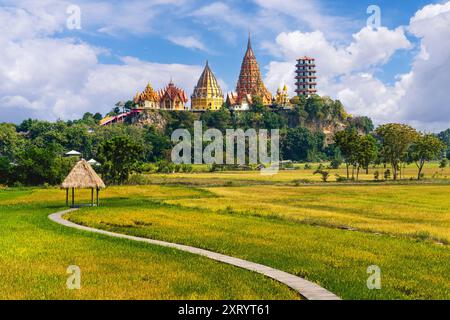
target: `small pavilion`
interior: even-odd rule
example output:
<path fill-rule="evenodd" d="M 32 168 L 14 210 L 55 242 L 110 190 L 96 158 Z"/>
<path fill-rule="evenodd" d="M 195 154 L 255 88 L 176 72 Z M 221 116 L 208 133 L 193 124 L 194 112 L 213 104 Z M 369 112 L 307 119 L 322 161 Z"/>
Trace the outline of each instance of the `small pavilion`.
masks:
<path fill-rule="evenodd" d="M 82 160 L 78 161 L 69 174 L 65 179 L 61 185 L 61 188 L 66 190 L 66 205 L 69 206 L 69 189 L 71 189 L 71 207 L 75 207 L 75 189 L 91 189 L 91 206 L 94 206 L 94 190 L 96 190 L 96 205 L 99 206 L 99 193 L 100 189 L 104 189 L 106 187 L 104 183 L 91 166 L 85 159 L 80 159 Z"/>

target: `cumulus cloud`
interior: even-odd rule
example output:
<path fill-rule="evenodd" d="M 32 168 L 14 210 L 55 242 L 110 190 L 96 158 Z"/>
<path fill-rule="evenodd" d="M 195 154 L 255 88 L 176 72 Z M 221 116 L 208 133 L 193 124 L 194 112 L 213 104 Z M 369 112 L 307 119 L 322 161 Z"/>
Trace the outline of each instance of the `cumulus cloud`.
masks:
<path fill-rule="evenodd" d="M 413 35 L 420 39 L 421 45 L 421 51 L 413 62 L 411 73 L 412 77 L 409 89 L 399 102 L 403 108 L 402 117 L 412 122 L 417 123 L 427 129 L 432 129 L 437 128 L 441 129 L 448 128 L 450 123 L 450 95 L 448 89 L 450 81 L 450 1 L 444 4 L 429 5 L 418 11 L 410 21 L 409 30 Z"/>
<path fill-rule="evenodd" d="M 385 87 L 382 82 L 374 78 L 370 72 L 372 68 L 385 64 L 397 50 L 410 48 L 411 44 L 406 37 L 402 27 L 392 30 L 381 28 L 377 30 L 366 27 L 357 33 L 353 35 L 353 40 L 349 45 L 340 47 L 333 44 L 327 40 L 322 32 L 318 31 L 307 33 L 296 31 L 288 33 L 281 33 L 276 39 L 276 47 L 286 61 L 274 61 L 269 64 L 266 80 L 269 87 L 274 91 L 279 84 L 287 83 L 292 94 L 294 94 L 295 60 L 304 55 L 315 57 L 319 73 L 319 87 L 320 93 L 332 96 L 341 99 L 347 106 L 349 111 L 361 114 L 366 114 L 379 119 L 386 111 L 386 106 L 367 102 L 376 99 L 377 102 L 390 98 L 391 91 L 396 91 Z"/>
<path fill-rule="evenodd" d="M 450 95 L 448 91 L 450 63 L 450 2 L 442 4 L 428 5 L 421 9 L 411 19 L 409 25 L 391 30 L 383 27 L 378 29 L 364 28 L 354 35 L 350 44 L 343 46 L 333 44 L 321 31 L 280 33 L 273 45 L 265 45 L 268 50 L 280 57 L 277 61 L 270 62 L 267 69 L 266 81 L 270 89 L 275 90 L 281 83 L 287 83 L 294 91 L 295 59 L 304 55 L 315 57 L 318 67 L 318 85 L 319 93 L 339 99 L 345 104 L 350 113 L 371 116 L 377 124 L 392 121 L 407 122 L 422 130 L 437 131 L 450 127 Z M 419 50 L 411 66 L 411 70 L 404 74 L 398 74 L 393 85 L 386 84 L 375 76 L 376 70 L 386 64 L 398 50 L 410 50 L 414 47 L 407 37 L 406 33 L 418 39 Z"/>
<path fill-rule="evenodd" d="M 105 113 L 110 110 L 117 101 L 130 99 L 150 81 L 155 88 L 162 87 L 172 78 L 178 86 L 188 89 L 193 88 L 195 80 L 201 72 L 202 68 L 197 66 L 152 63 L 129 57 L 122 57 L 119 64 L 101 64 L 98 58 L 106 51 L 72 38 L 52 37 L 64 26 L 65 20 L 47 20 L 45 11 L 25 10 L 18 8 L 0 8 L 0 17 L 8 19 L 11 32 L 0 32 L 0 87 L 0 121 L 17 121 L 29 117 L 52 119 L 60 118 L 67 119 L 77 117 L 88 111 Z M 28 30 L 27 25 L 32 21 L 34 30 Z"/>
<path fill-rule="evenodd" d="M 168 40 L 177 45 L 190 49 L 198 50 L 207 52 L 209 51 L 202 41 L 197 38 L 193 36 L 170 36 L 169 35 Z"/>

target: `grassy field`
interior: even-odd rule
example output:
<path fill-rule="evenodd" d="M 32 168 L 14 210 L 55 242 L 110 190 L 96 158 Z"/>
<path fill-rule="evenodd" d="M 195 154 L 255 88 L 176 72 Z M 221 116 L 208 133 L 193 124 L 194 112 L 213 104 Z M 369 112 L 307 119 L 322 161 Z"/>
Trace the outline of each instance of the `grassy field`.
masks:
<path fill-rule="evenodd" d="M 258 184 L 289 184 L 294 185 L 312 183 L 317 183 L 322 181 L 319 174 L 314 175 L 314 171 L 318 168 L 319 164 L 311 164 L 312 169 L 304 169 L 304 165 L 296 164 L 294 170 L 281 170 L 276 174 L 271 176 L 261 175 L 259 171 L 245 171 L 207 172 L 182 173 L 166 174 L 152 174 L 148 175 L 148 179 L 153 183 L 175 183 L 199 185 L 214 185 L 221 184 L 232 185 L 237 183 Z M 431 163 L 426 165 L 423 171 L 425 181 L 433 179 L 433 180 L 450 181 L 450 167 L 440 169 L 438 163 Z M 374 172 L 378 171 L 380 180 L 384 179 L 383 175 L 385 170 L 382 166 L 375 168 L 370 168 L 367 175 L 364 170 L 359 173 L 359 180 L 362 182 L 373 182 L 374 178 Z M 404 180 L 417 179 L 417 169 L 415 164 L 407 165 L 402 172 L 402 177 Z M 342 167 L 339 169 L 323 169 L 330 173 L 328 182 L 336 182 L 338 176 L 342 177 L 346 177 L 346 169 Z M 202 169 L 207 170 L 203 165 Z M 324 164 L 325 168 L 328 165 Z"/>
<path fill-rule="evenodd" d="M 299 187 L 258 185 L 254 186 L 203 188 L 200 192 L 181 199 L 173 199 L 173 192 L 153 197 L 109 199 L 104 207 L 82 210 L 68 215 L 69 219 L 75 222 L 113 231 L 197 246 L 272 266 L 309 279 L 336 293 L 345 299 L 450 299 L 450 251 L 447 245 L 450 216 L 448 194 L 450 187 L 439 185 L 331 186 L 317 186 Z M 382 269 L 382 290 L 367 290 L 367 267 L 376 264 Z M 154 190 L 152 194 L 158 193 L 158 186 L 151 186 Z M 185 188 L 192 191 L 197 189 Z"/>
<path fill-rule="evenodd" d="M 309 170 L 280 171 L 276 176 L 263 176 L 256 172 L 232 172 L 155 175 L 147 176 L 156 185 L 113 187 L 107 188 L 101 195 L 102 207 L 82 209 L 65 216 L 76 223 L 113 231 L 196 246 L 268 265 L 304 277 L 321 285 L 345 299 L 450 299 L 450 196 L 450 183 L 444 179 L 449 169 L 443 170 L 439 180 L 389 182 L 333 183 L 324 184 Z M 51 189 L 0 190 L 0 298 L 45 298 L 68 299 L 72 298 L 225 299 L 257 298 L 266 299 L 299 299 L 296 294 L 280 284 L 255 274 L 178 251 L 120 240 L 73 230 L 57 225 L 46 219 L 49 213 L 60 210 L 65 198 L 63 190 Z M 72 263 L 82 268 L 82 290 L 68 291 L 64 285 L 67 278 L 66 269 Z M 366 285 L 369 265 L 380 266 L 382 274 L 382 290 L 369 290 Z M 89 192 L 80 192 L 79 201 L 89 202 Z M 435 164 L 426 168 L 427 174 L 439 170 Z M 311 183 L 296 182 L 310 179 Z"/>
<path fill-rule="evenodd" d="M 63 191 L 56 189 L 34 189 L 16 190 L 0 190 L 0 299 L 299 299 L 298 295 L 284 286 L 260 275 L 176 250 L 121 240 L 74 230 L 56 224 L 47 218 L 48 214 L 61 210 L 64 197 Z M 192 196 L 203 193 L 190 190 L 177 188 L 130 188 L 109 188 L 105 195 L 109 201 L 121 201 L 122 197 L 147 198 L 166 196 L 170 193 L 172 199 L 179 197 Z M 81 269 L 81 290 L 67 290 L 66 285 L 67 276 L 66 270 L 69 265 L 78 265 Z M 80 194 L 80 199 L 88 199 L 88 192 Z"/>

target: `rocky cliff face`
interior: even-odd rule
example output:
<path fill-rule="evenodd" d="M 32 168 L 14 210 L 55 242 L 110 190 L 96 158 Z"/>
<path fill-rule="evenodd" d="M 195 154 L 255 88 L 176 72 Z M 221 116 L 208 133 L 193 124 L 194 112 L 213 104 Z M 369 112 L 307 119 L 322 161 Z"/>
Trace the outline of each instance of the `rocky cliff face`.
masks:
<path fill-rule="evenodd" d="M 325 143 L 326 145 L 331 144 L 334 142 L 334 135 L 338 132 L 346 129 L 347 125 L 341 122 L 321 121 L 316 121 L 312 122 L 309 122 L 305 124 L 305 128 L 306 127 L 313 132 L 322 132 L 325 136 Z"/>
<path fill-rule="evenodd" d="M 137 125 L 140 126 L 146 126 L 144 125 L 153 126 L 157 130 L 163 133 L 167 125 L 167 117 L 164 116 L 163 113 L 158 110 L 143 110 L 142 112 L 138 114 L 133 116 L 130 120 L 131 124 Z"/>
<path fill-rule="evenodd" d="M 328 145 L 333 143 L 333 138 L 336 133 L 345 129 L 348 125 L 348 123 L 329 119 L 325 120 L 318 120 L 300 121 L 294 114 L 287 112 L 283 115 L 285 118 L 290 128 L 301 126 L 308 128 L 311 132 L 322 132 L 325 136 L 325 144 Z M 146 126 L 144 125 L 152 126 L 161 132 L 164 132 L 169 122 L 172 117 L 170 111 L 156 110 L 145 110 L 140 113 L 133 116 L 129 119 L 129 123 L 139 126 Z M 194 114 L 191 114 L 192 118 L 191 121 L 200 120 L 201 115 L 198 113 Z"/>

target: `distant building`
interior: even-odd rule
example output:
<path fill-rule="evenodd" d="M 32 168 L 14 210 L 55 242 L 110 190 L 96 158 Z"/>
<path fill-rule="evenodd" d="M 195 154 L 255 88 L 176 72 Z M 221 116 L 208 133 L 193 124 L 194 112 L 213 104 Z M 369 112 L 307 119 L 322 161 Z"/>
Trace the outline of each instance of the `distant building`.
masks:
<path fill-rule="evenodd" d="M 222 107 L 224 100 L 222 91 L 219 85 L 215 76 L 211 70 L 207 60 L 204 70 L 201 75 L 191 97 L 191 108 L 193 111 L 198 110 L 218 110 Z"/>
<path fill-rule="evenodd" d="M 317 93 L 316 87 L 317 83 L 315 59 L 306 56 L 297 60 L 296 71 L 297 76 L 296 77 L 297 82 L 296 83 L 297 88 L 296 92 L 298 96 L 304 96 L 308 97 Z"/>

